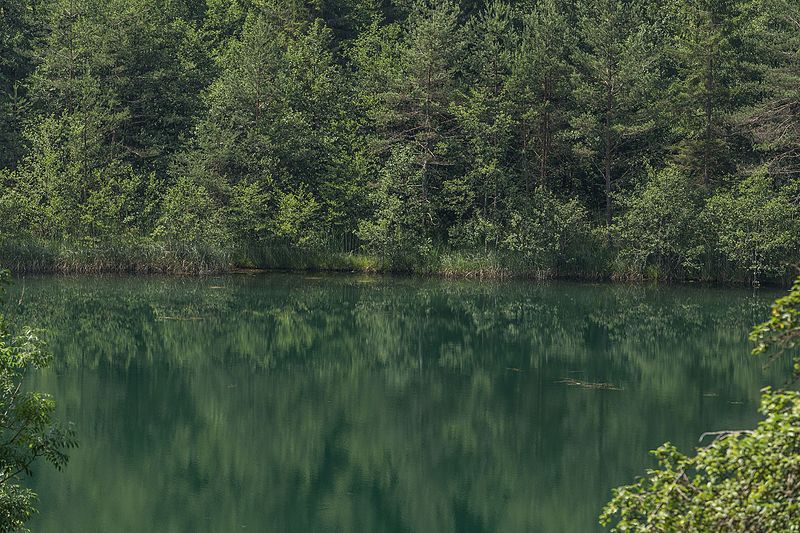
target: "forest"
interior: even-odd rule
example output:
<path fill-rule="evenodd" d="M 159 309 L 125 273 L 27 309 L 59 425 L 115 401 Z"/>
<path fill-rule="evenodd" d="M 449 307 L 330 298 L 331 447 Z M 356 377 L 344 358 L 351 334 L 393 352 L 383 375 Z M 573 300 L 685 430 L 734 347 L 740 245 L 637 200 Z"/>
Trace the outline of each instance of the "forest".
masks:
<path fill-rule="evenodd" d="M 800 4 L 790 0 L 193 0 L 0 0 L 0 259 L 17 271 L 197 271 L 244 267 L 417 272 L 464 276 L 570 277 L 625 280 L 788 281 L 800 259 Z"/>

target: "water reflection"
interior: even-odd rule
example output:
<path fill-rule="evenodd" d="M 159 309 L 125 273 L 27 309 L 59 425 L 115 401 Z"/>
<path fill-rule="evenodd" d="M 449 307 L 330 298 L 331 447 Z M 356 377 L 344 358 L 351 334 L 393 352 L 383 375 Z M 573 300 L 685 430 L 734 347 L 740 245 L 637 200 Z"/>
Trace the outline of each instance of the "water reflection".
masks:
<path fill-rule="evenodd" d="M 612 486 L 629 481 L 651 463 L 646 451 L 668 439 L 685 448 L 694 445 L 702 431 L 753 424 L 759 389 L 769 378 L 749 355 L 745 336 L 751 324 L 761 318 L 775 294 L 725 290 L 513 283 L 487 284 L 399 279 L 273 275 L 208 278 L 46 278 L 27 280 L 21 305 L 19 284 L 10 311 L 14 320 L 48 329 L 57 364 L 34 384 L 57 395 L 63 416 L 77 423 L 81 442 L 66 473 L 39 472 L 35 484 L 43 503 L 33 530 L 74 532 L 317 531 L 510 532 L 591 530 Z M 558 383 L 563 379 L 613 383 L 624 390 L 589 390 Z"/>

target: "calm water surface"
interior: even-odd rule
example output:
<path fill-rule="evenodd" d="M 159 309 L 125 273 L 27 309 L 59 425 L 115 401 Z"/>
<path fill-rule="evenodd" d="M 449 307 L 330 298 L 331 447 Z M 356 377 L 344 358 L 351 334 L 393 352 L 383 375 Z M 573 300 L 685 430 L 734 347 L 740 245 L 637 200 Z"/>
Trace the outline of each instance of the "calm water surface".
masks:
<path fill-rule="evenodd" d="M 668 440 L 687 450 L 696 444 L 701 432 L 753 425 L 760 386 L 776 380 L 749 356 L 746 333 L 763 316 L 776 293 L 720 289 L 627 287 L 607 285 L 449 282 L 427 280 L 295 275 L 241 275 L 209 278 L 134 278 L 104 277 L 29 278 L 14 287 L 6 309 L 14 321 L 48 329 L 55 367 L 35 377 L 33 385 L 57 396 L 60 416 L 75 423 L 81 443 L 64 473 L 38 467 L 34 480 L 42 511 L 32 524 L 33 532 L 222 532 L 245 531 L 308 532 L 582 532 L 597 529 L 596 518 L 612 487 L 627 482 L 653 463 L 647 451 Z M 609 383 L 622 390 L 593 390 L 567 385 L 563 380 Z"/>

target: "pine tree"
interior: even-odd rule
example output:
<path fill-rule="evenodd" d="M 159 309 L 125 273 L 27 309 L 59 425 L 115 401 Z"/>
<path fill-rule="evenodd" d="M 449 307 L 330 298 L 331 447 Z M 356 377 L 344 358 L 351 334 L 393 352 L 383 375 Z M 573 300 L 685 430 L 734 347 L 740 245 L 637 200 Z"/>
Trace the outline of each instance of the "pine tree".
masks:
<path fill-rule="evenodd" d="M 572 93 L 575 70 L 570 61 L 570 55 L 577 45 L 565 17 L 561 12 L 555 0 L 544 0 L 535 5 L 533 10 L 524 17 L 521 42 L 515 53 L 513 72 L 510 85 L 517 122 L 518 156 L 526 190 L 530 192 L 536 185 L 556 188 L 567 179 L 570 166 L 571 141 L 569 137 L 570 119 L 573 113 Z"/>
<path fill-rule="evenodd" d="M 423 218 L 426 228 L 433 225 L 435 195 L 448 169 L 453 166 L 458 130 L 451 108 L 457 99 L 457 88 L 456 78 L 461 57 L 462 45 L 458 29 L 459 8 L 448 0 L 434 6 L 426 1 L 419 1 L 398 35 L 402 35 L 400 43 L 386 43 L 399 28 L 394 25 L 374 30 L 363 38 L 356 55 L 364 74 L 364 80 L 360 89 L 368 118 L 377 131 L 375 151 L 388 155 L 396 145 L 408 146 L 414 155 L 421 175 L 418 193 L 427 215 Z"/>
<path fill-rule="evenodd" d="M 293 204 L 287 195 L 300 195 L 310 199 L 325 196 L 330 217 L 337 217 L 336 212 L 346 209 L 337 195 L 342 190 L 343 170 L 336 165 L 346 147 L 339 143 L 337 130 L 344 116 L 341 75 L 330 49 L 331 32 L 319 21 L 305 23 L 284 12 L 272 11 L 265 15 L 250 16 L 240 39 L 233 40 L 220 58 L 221 74 L 208 91 L 206 116 L 200 121 L 193 149 L 183 156 L 173 170 L 174 175 L 192 177 L 229 209 L 235 233 L 244 240 L 263 241 L 276 237 L 276 219 L 282 206 Z"/>
<path fill-rule="evenodd" d="M 672 43 L 667 48 L 674 71 L 668 96 L 669 104 L 668 114 L 676 140 L 673 150 L 679 165 L 706 185 L 710 185 L 717 179 L 735 169 L 734 144 L 731 117 L 737 106 L 737 96 L 731 89 L 739 80 L 741 67 L 732 38 L 734 21 L 736 17 L 735 2 L 728 0 L 683 0 L 672 4 Z"/>
<path fill-rule="evenodd" d="M 120 158 L 144 171 L 155 170 L 163 174 L 170 159 L 180 146 L 180 138 L 190 130 L 194 116 L 199 110 L 200 92 L 208 82 L 209 68 L 208 59 L 192 26 L 180 19 L 171 19 L 148 0 L 137 1 L 57 0 L 52 6 L 49 24 L 51 31 L 39 53 L 43 60 L 32 79 L 32 91 L 44 115 L 80 113 L 89 121 L 88 116 L 94 113 L 105 125 L 100 137 L 105 153 L 98 164 L 110 158 Z"/>
<path fill-rule="evenodd" d="M 42 24 L 44 16 L 44 7 L 37 0 L 0 0 L 0 169 L 13 165 L 22 154 L 22 124 L 31 110 L 25 81 L 35 67 L 34 51 L 42 33 Z"/>
<path fill-rule="evenodd" d="M 584 0 L 578 4 L 578 25 L 581 45 L 573 56 L 579 72 L 574 94 L 582 113 L 572 123 L 582 141 L 577 145 L 578 153 L 588 161 L 601 177 L 605 208 L 606 226 L 612 225 L 614 188 L 621 179 L 634 170 L 632 154 L 638 142 L 654 125 L 648 113 L 649 102 L 657 73 L 653 67 L 655 59 L 645 37 L 648 29 L 638 5 L 619 0 Z"/>
<path fill-rule="evenodd" d="M 752 53 L 753 68 L 758 74 L 760 98 L 745 108 L 735 122 L 747 130 L 757 150 L 766 156 L 766 161 L 770 174 L 787 182 L 800 174 L 800 6 L 795 2 L 784 0 L 753 0 L 745 5 L 745 22 L 741 31 L 744 43 Z"/>
<path fill-rule="evenodd" d="M 455 107 L 464 145 L 464 175 L 449 175 L 444 184 L 444 201 L 459 223 L 468 218 L 474 206 L 478 212 L 471 214 L 483 220 L 483 224 L 473 222 L 463 229 L 458 223 L 451 233 L 474 233 L 476 227 L 493 228 L 487 235 L 461 235 L 461 241 L 483 240 L 484 249 L 490 240 L 496 248 L 504 205 L 510 200 L 513 181 L 509 154 L 512 129 L 512 117 L 508 88 L 516 37 L 512 8 L 506 2 L 494 1 L 471 19 L 466 27 L 467 47 L 465 66 L 465 99 Z"/>

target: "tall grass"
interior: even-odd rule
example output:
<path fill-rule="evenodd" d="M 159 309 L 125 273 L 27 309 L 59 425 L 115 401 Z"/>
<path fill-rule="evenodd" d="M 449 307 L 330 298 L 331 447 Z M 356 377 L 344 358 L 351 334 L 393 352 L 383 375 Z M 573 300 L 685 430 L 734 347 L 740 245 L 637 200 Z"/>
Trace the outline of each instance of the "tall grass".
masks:
<path fill-rule="evenodd" d="M 224 270 L 230 267 L 230 254 L 224 251 L 183 246 L 172 246 L 147 240 L 139 241 L 122 241 L 115 243 L 96 243 L 17 241 L 0 241 L 0 266 L 18 272 L 41 273 L 90 273 L 113 272 L 148 273 L 203 273 Z"/>
<path fill-rule="evenodd" d="M 295 247 L 279 243 L 269 244 L 251 244 L 236 251 L 233 255 L 232 266 L 272 270 L 284 270 L 295 271 L 382 272 L 386 270 L 386 266 L 378 258 L 354 252 L 345 251 L 328 246 L 317 248 Z"/>
<path fill-rule="evenodd" d="M 231 271 L 240 268 L 289 271 L 314 271 L 376 273 L 394 273 L 472 279 L 497 279 L 520 278 L 540 280 L 549 279 L 607 280 L 622 282 L 665 281 L 698 281 L 702 282 L 751 283 L 752 279 L 729 264 L 719 261 L 707 263 L 717 265 L 713 270 L 706 266 L 692 278 L 673 278 L 651 265 L 644 269 L 635 270 L 615 259 L 614 251 L 606 247 L 587 247 L 578 254 L 571 254 L 533 263 L 518 255 L 508 253 L 438 249 L 426 256 L 393 260 L 363 253 L 344 251 L 340 247 L 300 248 L 278 243 L 246 246 L 231 250 L 159 242 L 147 239 L 104 243 L 66 242 L 45 242 L 33 240 L 0 240 L 0 267 L 23 273 L 152 273 L 197 274 Z M 791 276 L 776 277 L 762 280 L 765 284 L 784 284 Z"/>
<path fill-rule="evenodd" d="M 46 242 L 31 240 L 12 240 L 0 241 L 0 266 L 18 272 L 41 273 L 204 273 L 226 271 L 239 268 L 248 268 L 268 270 L 379 273 L 396 273 L 476 279 L 500 279 L 516 277 L 543 279 L 562 277 L 582 277 L 580 273 L 551 266 L 546 267 L 527 264 L 515 255 L 490 252 L 438 250 L 428 256 L 393 260 L 363 253 L 343 251 L 332 246 L 313 248 L 294 247 L 283 244 L 252 244 L 238 248 L 233 251 L 165 243 L 143 239 L 110 243 Z M 592 273 L 589 277 L 598 279 L 599 274 Z"/>

